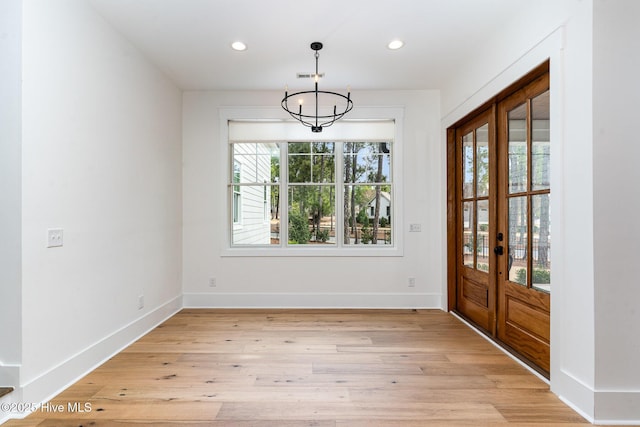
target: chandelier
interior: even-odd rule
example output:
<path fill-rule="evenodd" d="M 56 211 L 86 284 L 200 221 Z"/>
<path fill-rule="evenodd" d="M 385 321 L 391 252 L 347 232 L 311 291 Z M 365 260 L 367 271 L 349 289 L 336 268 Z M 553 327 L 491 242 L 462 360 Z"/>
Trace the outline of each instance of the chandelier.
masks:
<path fill-rule="evenodd" d="M 311 128 L 312 132 L 322 132 L 323 127 L 329 127 L 336 121 L 340 119 L 353 108 L 353 102 L 350 98 L 350 91 L 348 90 L 347 96 L 334 92 L 318 90 L 318 83 L 320 76 L 318 69 L 318 61 L 319 55 L 318 51 L 322 49 L 323 44 L 319 42 L 313 42 L 310 47 L 315 53 L 315 59 L 316 67 L 314 76 L 315 86 L 314 90 L 296 92 L 289 94 L 287 89 L 285 89 L 285 95 L 281 102 L 282 108 L 294 118 L 304 125 Z M 303 97 L 310 95 L 315 103 L 315 109 L 313 115 L 307 112 L 303 113 Z M 319 109 L 319 98 L 321 93 L 324 98 L 334 99 L 329 104 L 334 104 L 332 114 L 329 110 L 322 112 Z M 298 98 L 298 103 L 297 108 L 290 108 L 289 104 L 290 98 Z M 340 111 L 338 111 L 338 103 L 342 104 Z"/>

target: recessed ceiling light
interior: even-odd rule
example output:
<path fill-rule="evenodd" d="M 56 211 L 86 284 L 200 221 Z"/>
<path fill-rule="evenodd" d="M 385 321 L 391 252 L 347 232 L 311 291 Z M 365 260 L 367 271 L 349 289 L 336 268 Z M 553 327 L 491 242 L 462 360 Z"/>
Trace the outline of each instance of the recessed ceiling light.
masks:
<path fill-rule="evenodd" d="M 404 42 L 400 40 L 393 40 L 388 44 L 388 48 L 392 50 L 396 50 L 401 48 L 404 44 Z"/>
<path fill-rule="evenodd" d="M 247 45 L 240 41 L 236 41 L 231 44 L 232 49 L 236 50 L 237 51 L 243 51 L 247 49 Z"/>

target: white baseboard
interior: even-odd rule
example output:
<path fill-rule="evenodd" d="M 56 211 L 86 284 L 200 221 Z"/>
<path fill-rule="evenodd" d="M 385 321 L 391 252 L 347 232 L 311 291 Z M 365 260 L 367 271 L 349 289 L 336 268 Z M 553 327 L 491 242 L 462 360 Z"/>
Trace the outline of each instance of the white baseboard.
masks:
<path fill-rule="evenodd" d="M 602 391 L 598 390 L 595 394 L 595 423 L 603 425 L 640 425 L 640 391 L 632 390 L 633 391 L 623 390 L 610 390 Z"/>
<path fill-rule="evenodd" d="M 12 387 L 17 388 L 20 383 L 20 365 L 4 365 L 0 364 L 0 387 Z"/>
<path fill-rule="evenodd" d="M 584 390 L 578 394 L 582 396 L 588 395 L 591 401 L 586 405 L 587 411 L 593 411 L 594 415 L 583 410 L 583 407 L 578 405 L 564 395 L 559 395 L 560 399 L 566 404 L 586 419 L 593 424 L 602 425 L 622 425 L 627 426 L 636 425 L 640 425 L 640 391 L 616 391 L 612 390 L 602 391 L 595 391 L 588 387 L 584 387 Z"/>
<path fill-rule="evenodd" d="M 78 353 L 43 374 L 20 387 L 16 394 L 22 402 L 28 402 L 39 403 L 47 401 L 97 367 L 180 310 L 182 306 L 182 296 L 178 296 L 155 309 L 147 313 Z M 23 417 L 25 413 L 13 415 Z"/>
<path fill-rule="evenodd" d="M 395 294 L 387 293 L 184 293 L 183 298 L 183 304 L 185 308 L 299 308 L 323 309 L 334 308 L 385 309 L 419 309 L 434 308 L 441 309 L 441 294 L 413 293 L 399 293 Z"/>
<path fill-rule="evenodd" d="M 3 409 L 7 403 L 21 402 L 19 387 L 18 388 L 20 367 L 12 365 L 11 366 L 5 365 L 0 365 L 0 378 L 2 382 L 0 385 L 7 388 L 9 386 L 14 387 L 14 391 L 4 396 L 0 397 L 0 425 L 12 418 L 13 418 L 13 414 Z"/>
<path fill-rule="evenodd" d="M 571 373 L 564 369 L 554 370 L 552 364 L 551 381 L 550 385 L 552 391 L 566 404 L 591 423 L 595 423 L 594 414 L 594 391 L 591 386 L 578 378 Z"/>

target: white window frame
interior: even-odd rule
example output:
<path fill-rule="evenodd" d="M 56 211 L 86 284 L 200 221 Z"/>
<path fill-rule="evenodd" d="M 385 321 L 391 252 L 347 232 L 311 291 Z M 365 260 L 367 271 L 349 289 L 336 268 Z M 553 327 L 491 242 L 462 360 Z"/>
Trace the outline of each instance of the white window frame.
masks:
<path fill-rule="evenodd" d="M 231 196 L 228 196 L 226 206 L 219 206 L 227 212 L 220 215 L 228 221 L 221 221 L 221 235 L 227 236 L 220 251 L 222 256 L 341 256 L 403 256 L 403 187 L 402 183 L 403 155 L 402 133 L 404 112 L 402 108 L 394 107 L 381 107 L 371 108 L 356 108 L 350 113 L 351 117 L 326 128 L 319 134 L 314 134 L 307 128 L 301 125 L 289 129 L 296 129 L 291 133 L 270 139 L 270 142 L 311 142 L 324 141 L 347 142 L 388 142 L 389 140 L 369 138 L 367 136 L 349 135 L 337 125 L 342 122 L 385 121 L 392 120 L 395 124 L 394 128 L 392 164 L 393 176 L 393 199 L 391 209 L 391 217 L 393 224 L 393 245 L 286 245 L 282 241 L 280 245 L 249 246 L 232 246 L 229 226 L 232 222 Z M 231 108 L 220 108 L 220 137 L 227 154 L 220 157 L 220 169 L 224 174 L 223 186 L 227 187 L 232 161 L 231 144 L 229 140 L 229 121 L 266 122 L 277 122 L 290 121 L 280 108 Z M 285 196 L 287 191 L 281 187 L 281 211 L 288 209 L 288 203 Z M 336 196 L 336 212 L 342 207 L 342 190 Z M 286 173 L 286 159 L 281 155 L 281 174 Z M 337 167 L 341 167 L 343 153 L 336 153 Z"/>

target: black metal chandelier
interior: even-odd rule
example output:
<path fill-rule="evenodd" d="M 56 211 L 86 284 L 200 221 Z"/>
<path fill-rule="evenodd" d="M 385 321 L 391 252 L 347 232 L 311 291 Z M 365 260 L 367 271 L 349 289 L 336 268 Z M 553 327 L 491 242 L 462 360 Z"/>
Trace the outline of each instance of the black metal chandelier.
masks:
<path fill-rule="evenodd" d="M 281 102 L 282 108 L 294 118 L 304 125 L 311 128 L 312 132 L 322 132 L 323 127 L 329 127 L 336 121 L 340 119 L 353 108 L 353 102 L 350 98 L 350 90 L 346 96 L 335 92 L 325 91 L 318 90 L 318 81 L 320 77 L 318 69 L 318 61 L 319 55 L 318 51 L 322 49 L 323 44 L 319 42 L 313 42 L 310 47 L 315 53 L 316 70 L 313 76 L 315 81 L 315 90 L 302 91 L 289 94 L 285 89 L 285 95 Z M 319 113 L 319 95 L 322 94 L 334 98 L 333 113 Z M 313 95 L 315 103 L 315 111 L 313 115 L 309 114 L 303 114 L 303 107 L 301 97 L 305 95 Z M 289 100 L 294 97 L 301 99 L 295 112 L 289 106 Z M 338 102 L 343 103 L 345 107 L 338 112 L 337 107 Z"/>

